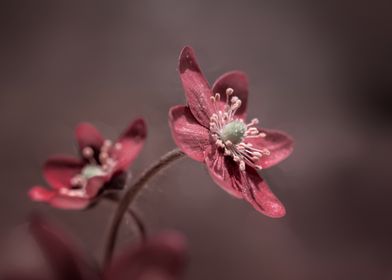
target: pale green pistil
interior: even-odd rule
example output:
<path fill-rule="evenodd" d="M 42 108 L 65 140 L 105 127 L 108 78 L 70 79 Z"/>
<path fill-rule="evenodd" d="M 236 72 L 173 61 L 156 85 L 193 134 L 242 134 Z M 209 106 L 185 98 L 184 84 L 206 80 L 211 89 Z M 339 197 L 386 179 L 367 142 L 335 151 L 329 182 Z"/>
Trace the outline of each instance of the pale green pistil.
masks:
<path fill-rule="evenodd" d="M 220 136 L 223 142 L 229 141 L 234 144 L 238 144 L 242 141 L 244 136 L 247 129 L 247 128 L 244 122 L 238 120 L 234 120 L 223 127 L 220 132 Z"/>
<path fill-rule="evenodd" d="M 91 165 L 87 165 L 82 169 L 81 174 L 85 179 L 89 179 L 96 176 L 101 176 L 105 175 L 105 173 L 100 166 L 96 165 L 89 164 Z"/>

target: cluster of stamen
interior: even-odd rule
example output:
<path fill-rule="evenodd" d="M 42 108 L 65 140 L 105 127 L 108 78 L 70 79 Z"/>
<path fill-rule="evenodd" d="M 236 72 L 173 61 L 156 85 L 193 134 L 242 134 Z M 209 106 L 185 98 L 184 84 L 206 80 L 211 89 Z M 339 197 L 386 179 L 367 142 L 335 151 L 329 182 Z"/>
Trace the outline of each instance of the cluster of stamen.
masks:
<path fill-rule="evenodd" d="M 117 163 L 117 161 L 114 155 L 113 151 L 118 151 L 122 149 L 122 147 L 120 143 L 113 144 L 110 140 L 105 140 L 99 152 L 97 158 L 93 148 L 88 146 L 83 148 L 82 153 L 83 158 L 88 162 L 83 168 L 80 173 L 71 178 L 70 185 L 71 183 L 72 188 L 70 189 L 65 188 L 60 190 L 63 194 L 70 196 L 79 197 L 84 197 L 86 194 L 86 189 L 89 179 L 96 176 L 105 176 L 111 173 L 114 169 Z"/>
<path fill-rule="evenodd" d="M 250 138 L 265 137 L 265 133 L 260 132 L 255 126 L 259 123 L 258 119 L 254 119 L 246 125 L 243 120 L 235 117 L 237 111 L 241 105 L 241 101 L 237 96 L 233 96 L 234 89 L 230 88 L 226 88 L 226 102 L 222 108 L 218 107 L 221 98 L 220 93 L 215 93 L 215 95 L 211 97 L 215 111 L 210 118 L 210 132 L 217 146 L 224 149 L 224 155 L 232 157 L 234 161 L 238 163 L 240 170 L 244 171 L 247 165 L 260 170 L 262 167 L 256 163 L 263 156 L 268 156 L 270 153 L 268 149 L 256 149 L 251 143 L 247 143 L 246 140 Z"/>

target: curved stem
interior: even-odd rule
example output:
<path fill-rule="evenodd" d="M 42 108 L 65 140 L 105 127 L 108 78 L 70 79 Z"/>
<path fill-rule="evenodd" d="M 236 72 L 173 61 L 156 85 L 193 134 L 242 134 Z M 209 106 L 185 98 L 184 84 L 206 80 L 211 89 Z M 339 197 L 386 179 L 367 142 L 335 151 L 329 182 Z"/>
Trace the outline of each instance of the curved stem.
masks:
<path fill-rule="evenodd" d="M 149 168 L 145 170 L 139 178 L 127 189 L 118 206 L 115 212 L 110 224 L 109 231 L 106 241 L 104 253 L 104 264 L 109 264 L 115 245 L 116 240 L 119 228 L 123 217 L 127 210 L 129 206 L 134 200 L 138 194 L 143 188 L 147 182 L 163 169 L 176 160 L 182 158 L 184 155 L 184 153 L 178 149 L 173 150 L 168 152 L 162 156 L 159 160 L 152 164 Z"/>
<path fill-rule="evenodd" d="M 142 241 L 145 242 L 147 238 L 147 231 L 145 226 L 142 220 L 138 214 L 133 210 L 129 208 L 127 211 L 128 214 L 135 223 L 136 226 L 139 234 Z M 105 200 L 111 203 L 116 205 L 121 201 L 121 197 L 115 196 L 109 196 L 105 197 Z"/>

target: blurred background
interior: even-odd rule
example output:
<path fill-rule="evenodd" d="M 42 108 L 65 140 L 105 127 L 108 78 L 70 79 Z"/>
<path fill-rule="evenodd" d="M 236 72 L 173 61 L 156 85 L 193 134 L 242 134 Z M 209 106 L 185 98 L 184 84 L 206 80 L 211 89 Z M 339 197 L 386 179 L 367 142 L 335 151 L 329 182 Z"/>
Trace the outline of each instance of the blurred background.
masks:
<path fill-rule="evenodd" d="M 294 154 L 282 164 L 261 172 L 277 195 L 287 207 L 287 217 L 275 220 L 261 215 L 246 203 L 232 198 L 213 183 L 203 166 L 187 158 L 155 179 L 134 206 L 145 220 L 150 233 L 171 227 L 180 230 L 189 238 L 191 260 L 186 279 L 319 279 L 392 279 L 392 194 L 391 177 L 392 61 L 391 57 L 392 7 L 391 1 L 270 1 L 266 0 L 186 1 L 59 1 L 40 0 L 36 1 L 0 1 L 0 123 L 2 130 L 0 172 L 0 232 L 4 233 L 25 221 L 31 211 L 39 211 L 58 221 L 79 238 L 88 251 L 100 258 L 103 237 L 113 206 L 104 204 L 86 212 L 67 212 L 30 202 L 26 194 L 31 185 L 44 184 L 40 167 L 48 156 L 55 153 L 76 153 L 73 128 L 80 121 L 91 121 L 109 138 L 115 138 L 130 121 L 139 116 L 144 116 L 148 122 L 149 136 L 145 149 L 132 168 L 135 176 L 162 154 L 175 147 L 167 124 L 167 112 L 171 106 L 186 102 L 176 69 L 179 52 L 184 45 L 193 45 L 201 66 L 210 82 L 226 71 L 237 69 L 247 72 L 250 80 L 249 117 L 260 117 L 262 126 L 281 129 L 293 135 L 296 143 Z M 121 234 L 121 243 L 130 243 L 136 235 L 125 225 Z"/>

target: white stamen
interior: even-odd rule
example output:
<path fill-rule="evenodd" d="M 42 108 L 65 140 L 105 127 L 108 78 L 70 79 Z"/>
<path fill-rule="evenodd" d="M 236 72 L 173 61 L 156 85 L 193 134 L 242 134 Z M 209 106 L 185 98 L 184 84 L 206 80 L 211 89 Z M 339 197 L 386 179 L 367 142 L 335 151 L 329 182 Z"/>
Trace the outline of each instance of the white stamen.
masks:
<path fill-rule="evenodd" d="M 90 159 L 94 154 L 94 152 L 92 148 L 90 147 L 84 147 L 82 151 L 82 154 L 85 158 Z"/>
<path fill-rule="evenodd" d="M 108 147 L 112 146 L 112 141 L 110 140 L 106 140 L 108 139 L 104 140 L 103 147 Z"/>
<path fill-rule="evenodd" d="M 117 161 L 117 154 L 113 151 L 120 151 L 123 147 L 121 143 L 115 143 L 114 146 L 111 140 L 105 140 L 97 156 L 98 160 L 94 156 L 94 151 L 92 147 L 87 147 L 83 148 L 82 153 L 83 157 L 89 161 L 83 168 L 80 173 L 76 175 L 70 179 L 70 184 L 74 189 L 64 188 L 60 190 L 64 195 L 79 197 L 86 197 L 86 189 L 89 179 L 93 177 L 100 176 L 106 176 L 112 173 L 116 167 Z M 223 147 L 225 145 L 222 143 Z"/>
<path fill-rule="evenodd" d="M 227 88 L 225 92 L 226 94 L 226 101 L 223 110 L 218 110 L 217 102 L 220 101 L 220 94 L 216 93 L 211 98 L 215 112 L 212 115 L 210 119 L 210 132 L 212 137 L 215 141 L 216 145 L 224 150 L 224 155 L 232 157 L 234 161 L 238 163 L 241 171 L 245 170 L 247 165 L 256 169 L 261 169 L 262 167 L 258 163 L 261 157 L 270 155 L 270 151 L 267 149 L 260 149 L 254 148 L 252 144 L 247 139 L 266 137 L 265 133 L 260 131 L 255 127 L 260 121 L 256 118 L 252 119 L 248 124 L 245 124 L 242 119 L 235 118 L 235 114 L 243 102 L 236 96 L 232 96 L 235 91 L 231 88 Z"/>
<path fill-rule="evenodd" d="M 241 171 L 245 171 L 245 163 L 242 159 L 239 164 L 239 167 Z"/>
<path fill-rule="evenodd" d="M 71 197 L 78 197 L 82 198 L 86 196 L 86 192 L 85 189 L 72 189 L 62 188 L 59 190 L 61 194 Z"/>

